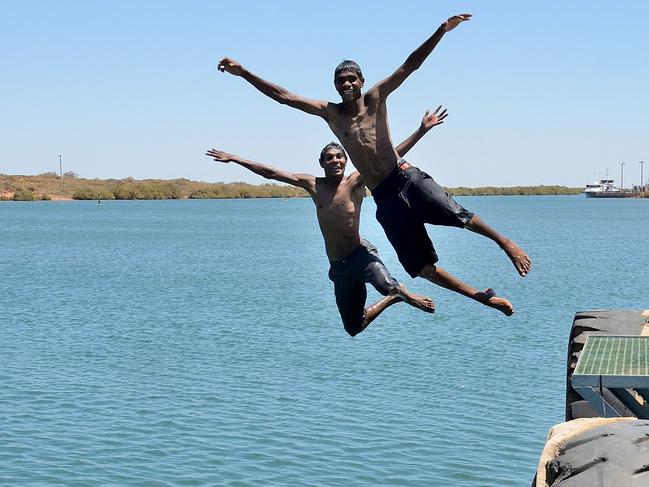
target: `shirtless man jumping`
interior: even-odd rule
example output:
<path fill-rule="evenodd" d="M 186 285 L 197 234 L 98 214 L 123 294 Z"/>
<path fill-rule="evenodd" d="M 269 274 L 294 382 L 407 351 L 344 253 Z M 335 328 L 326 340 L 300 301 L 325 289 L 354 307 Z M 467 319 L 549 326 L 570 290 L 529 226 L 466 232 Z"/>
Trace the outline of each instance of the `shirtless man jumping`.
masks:
<path fill-rule="evenodd" d="M 278 102 L 324 119 L 347 151 L 353 163 L 372 192 L 377 205 L 377 217 L 406 271 L 413 277 L 422 277 L 436 284 L 474 299 L 507 315 L 513 314 L 513 305 L 507 300 L 498 296 L 490 289 L 479 291 L 456 278 L 435 264 L 439 260 L 425 229 L 425 223 L 465 228 L 489 238 L 499 245 L 510 259 L 521 276 L 526 276 L 531 268 L 531 260 L 524 250 L 489 226 L 478 216 L 464 209 L 428 175 L 404 161 L 392 144 L 387 118 L 386 98 L 401 85 L 409 75 L 419 68 L 445 34 L 471 18 L 470 13 L 452 16 L 440 25 L 433 35 L 417 48 L 395 72 L 362 94 L 364 80 L 359 66 L 354 61 L 345 61 L 336 68 L 334 75 L 334 85 L 342 100 L 341 104 L 304 98 L 255 75 L 230 58 L 222 58 L 217 69 L 243 78 L 264 94 Z"/>
<path fill-rule="evenodd" d="M 403 301 L 426 312 L 434 312 L 434 303 L 429 298 L 410 293 L 405 286 L 392 277 L 378 255 L 377 249 L 359 234 L 360 212 L 365 192 L 365 186 L 358 171 L 344 177 L 347 158 L 343 148 L 333 141 L 322 149 L 319 162 L 324 171 L 324 178 L 306 174 L 295 174 L 214 149 L 208 150 L 206 154 L 219 162 L 234 162 L 261 176 L 304 188 L 315 202 L 318 222 L 323 236 L 327 255 L 330 261 L 329 278 L 333 281 L 336 302 L 346 331 L 353 337 L 364 330 L 380 313 L 393 304 Z M 426 112 L 418 129 L 396 148 L 399 154 L 406 154 L 421 137 L 433 127 L 444 122 L 447 114 L 440 106 L 432 113 Z M 370 283 L 385 297 L 367 308 L 365 306 L 367 295 L 365 283 Z"/>

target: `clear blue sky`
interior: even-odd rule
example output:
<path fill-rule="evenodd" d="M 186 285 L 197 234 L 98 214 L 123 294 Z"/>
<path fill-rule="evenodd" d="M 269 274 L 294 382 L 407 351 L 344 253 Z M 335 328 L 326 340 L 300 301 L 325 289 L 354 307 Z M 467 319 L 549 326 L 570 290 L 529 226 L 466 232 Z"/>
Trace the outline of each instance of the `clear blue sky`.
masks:
<path fill-rule="evenodd" d="M 215 71 L 219 57 L 231 56 L 255 73 L 306 97 L 338 101 L 332 82 L 333 68 L 344 58 L 354 59 L 362 66 L 368 87 L 388 75 L 451 14 L 469 12 L 475 17 L 446 36 L 428 59 L 388 100 L 389 117 L 395 144 L 416 128 L 425 109 L 443 103 L 451 113 L 446 123 L 426 136 L 408 158 L 446 186 L 562 184 L 579 187 L 607 170 L 619 180 L 620 162 L 625 160 L 625 184 L 640 181 L 639 159 L 649 160 L 649 3 L 643 0 L 546 2 L 418 0 L 405 2 L 203 1 L 69 1 L 63 2 L 2 0 L 0 20 L 0 110 L 0 174 L 34 174 L 58 170 L 58 154 L 63 154 L 63 167 L 87 178 L 186 178 L 205 181 L 265 181 L 237 166 L 214 163 L 202 154 L 210 146 L 297 172 L 320 173 L 316 155 L 333 137 L 324 121 L 270 101 L 241 79 Z"/>

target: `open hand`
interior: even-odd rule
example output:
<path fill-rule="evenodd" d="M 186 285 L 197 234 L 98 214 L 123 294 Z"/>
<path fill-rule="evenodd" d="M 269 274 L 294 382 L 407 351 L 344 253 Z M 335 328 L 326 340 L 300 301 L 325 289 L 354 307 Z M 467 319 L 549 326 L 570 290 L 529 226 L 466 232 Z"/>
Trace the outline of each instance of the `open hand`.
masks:
<path fill-rule="evenodd" d="M 240 76 L 243 71 L 241 64 L 234 60 L 227 57 L 223 57 L 219 62 L 217 66 L 217 69 L 222 72 L 227 72 L 236 76 Z"/>
<path fill-rule="evenodd" d="M 425 130 L 429 130 L 434 127 L 443 123 L 444 123 L 444 119 L 448 116 L 447 110 L 440 105 L 433 113 L 430 113 L 430 110 L 426 110 L 421 122 L 421 128 Z"/>
<path fill-rule="evenodd" d="M 470 20 L 473 14 L 468 14 L 464 13 L 466 14 L 461 14 L 455 15 L 449 18 L 442 24 L 446 33 L 452 30 L 456 27 L 461 23 Z"/>
<path fill-rule="evenodd" d="M 212 157 L 215 161 L 220 162 L 227 163 L 235 160 L 235 156 L 231 154 L 221 151 L 211 148 L 213 149 L 208 150 L 205 155 Z"/>

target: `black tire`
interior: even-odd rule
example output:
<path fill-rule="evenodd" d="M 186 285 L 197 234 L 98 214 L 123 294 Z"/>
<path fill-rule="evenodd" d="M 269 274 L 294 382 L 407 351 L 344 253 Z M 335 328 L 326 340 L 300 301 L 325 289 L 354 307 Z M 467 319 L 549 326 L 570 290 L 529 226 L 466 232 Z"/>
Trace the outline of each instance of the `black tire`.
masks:
<path fill-rule="evenodd" d="M 588 336 L 597 335 L 624 335 L 637 336 L 642 334 L 645 325 L 649 323 L 649 317 L 643 316 L 641 311 L 584 311 L 576 314 L 573 322 L 568 349 L 566 394 L 566 421 L 579 418 L 596 417 L 600 415 L 571 387 L 570 377 L 573 372 L 582 349 Z M 649 486 L 649 480 L 646 485 Z"/>
<path fill-rule="evenodd" d="M 546 483 L 550 487 L 649 487 L 649 420 L 628 420 L 604 425 L 590 429 L 569 439 L 559 452 L 557 456 L 546 465 Z"/>

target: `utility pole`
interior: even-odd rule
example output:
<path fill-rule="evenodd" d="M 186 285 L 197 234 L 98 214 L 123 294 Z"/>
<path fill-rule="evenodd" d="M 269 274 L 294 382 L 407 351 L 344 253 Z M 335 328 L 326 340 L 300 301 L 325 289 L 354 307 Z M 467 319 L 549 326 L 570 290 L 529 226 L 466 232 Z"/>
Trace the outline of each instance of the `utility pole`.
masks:
<path fill-rule="evenodd" d="M 62 155 L 59 154 L 58 156 L 59 160 L 60 178 L 60 188 L 62 191 L 63 187 L 62 172 L 62 163 L 61 161 Z"/>
<path fill-rule="evenodd" d="M 621 182 L 620 191 L 622 192 L 624 191 L 623 180 L 623 173 L 625 162 L 621 162 L 619 163 L 621 166 Z"/>
<path fill-rule="evenodd" d="M 643 171 L 643 167 L 645 163 L 644 159 L 638 162 L 641 166 L 641 173 L 640 190 L 643 194 L 644 192 L 644 186 Z"/>

